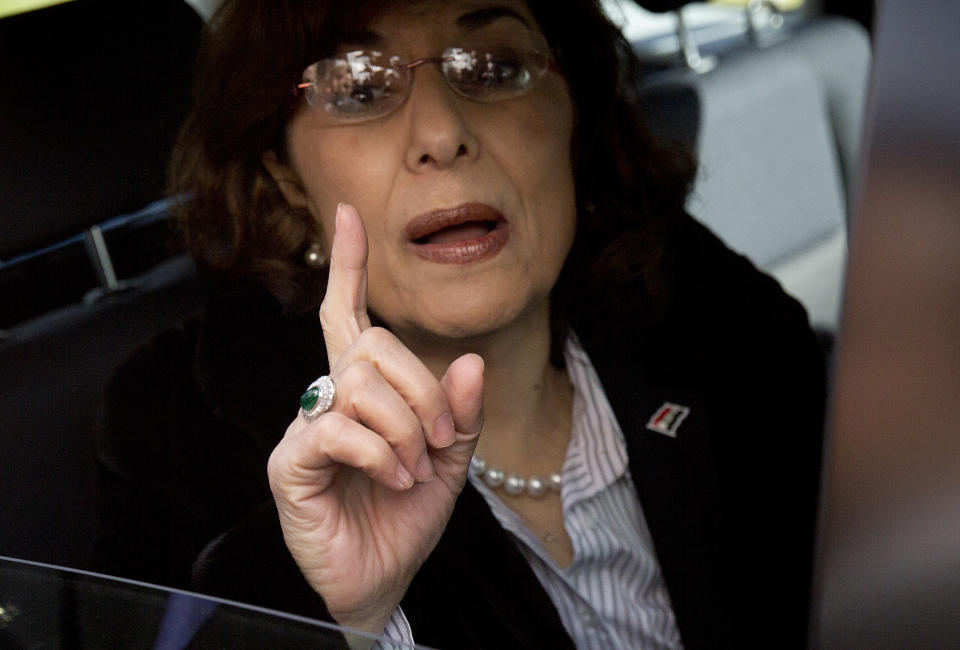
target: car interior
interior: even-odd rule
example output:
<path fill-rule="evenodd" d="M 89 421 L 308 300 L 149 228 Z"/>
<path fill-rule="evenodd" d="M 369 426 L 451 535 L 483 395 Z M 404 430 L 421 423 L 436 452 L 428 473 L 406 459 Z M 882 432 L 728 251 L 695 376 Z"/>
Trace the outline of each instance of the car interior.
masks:
<path fill-rule="evenodd" d="M 7 450 L 0 482 L 5 493 L 19 495 L 2 509 L 2 553 L 74 565 L 82 564 L 92 533 L 90 507 L 94 494 L 94 454 L 91 440 L 99 394 L 112 368 L 144 339 L 201 306 L 201 290 L 190 262 L 168 250 L 168 210 L 164 198 L 166 160 L 184 112 L 202 20 L 188 4 L 161 0 L 133 3 L 78 0 L 0 19 L 0 115 L 1 166 L 0 180 L 2 321 L 0 325 L 0 435 Z M 39 389 L 50 398 L 37 399 Z"/>
<path fill-rule="evenodd" d="M 100 395 L 112 369 L 141 342 L 201 309 L 206 288 L 190 260 L 172 243 L 170 205 L 185 198 L 165 194 L 165 164 L 185 110 L 200 30 L 216 1 L 152 0 L 74 0 L 0 17 L 0 409 L 0 555 L 81 568 L 92 544 L 96 470 L 93 437 Z M 636 84 L 654 130 L 695 150 L 700 168 L 687 209 L 731 246 L 776 279 L 805 306 L 826 353 L 831 353 L 841 318 L 849 231 L 873 53 L 874 3 L 819 0 L 688 2 L 681 0 L 605 1 L 609 16 L 621 26 L 645 65 Z"/>
<path fill-rule="evenodd" d="M 189 260 L 168 247 L 169 205 L 176 197 L 164 197 L 164 165 L 183 114 L 202 18 L 197 7 L 180 0 L 152 0 L 139 2 L 76 0 L 0 19 L 2 134 L 0 285 L 4 297 L 0 329 L 0 431 L 6 452 L 17 451 L 0 478 L 1 493 L 19 495 L 7 503 L 0 527 L 0 553 L 71 565 L 83 563 L 93 531 L 89 511 L 94 489 L 94 461 L 90 432 L 96 423 L 98 396 L 110 372 L 138 343 L 201 308 L 204 289 Z M 804 304 L 827 347 L 836 326 L 845 249 L 847 191 L 855 159 L 870 58 L 868 29 L 850 18 L 806 10 L 783 14 L 773 5 L 722 8 L 723 20 L 736 26 L 720 31 L 716 20 L 699 26 L 684 16 L 703 8 L 664 0 L 627 7 L 651 22 L 668 18 L 673 30 L 633 41 L 647 65 L 638 85 L 656 131 L 695 148 L 702 168 L 688 208 L 733 247 L 774 276 Z M 623 20 L 622 6 L 611 5 L 611 15 Z"/>

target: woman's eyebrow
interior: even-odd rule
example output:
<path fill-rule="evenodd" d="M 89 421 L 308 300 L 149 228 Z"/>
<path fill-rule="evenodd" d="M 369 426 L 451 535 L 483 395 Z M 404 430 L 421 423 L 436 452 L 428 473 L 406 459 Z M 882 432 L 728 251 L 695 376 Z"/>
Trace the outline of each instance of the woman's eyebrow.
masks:
<path fill-rule="evenodd" d="M 332 38 L 333 42 L 343 44 L 358 45 L 364 47 L 372 47 L 381 45 L 383 42 L 383 37 L 377 33 L 369 30 L 362 29 L 360 30 L 342 30 L 335 33 Z"/>
<path fill-rule="evenodd" d="M 457 18 L 456 22 L 458 27 L 465 31 L 472 31 L 485 26 L 503 17 L 513 18 L 519 21 L 527 28 L 532 28 L 528 20 L 515 10 L 505 6 L 495 5 L 471 11 Z"/>

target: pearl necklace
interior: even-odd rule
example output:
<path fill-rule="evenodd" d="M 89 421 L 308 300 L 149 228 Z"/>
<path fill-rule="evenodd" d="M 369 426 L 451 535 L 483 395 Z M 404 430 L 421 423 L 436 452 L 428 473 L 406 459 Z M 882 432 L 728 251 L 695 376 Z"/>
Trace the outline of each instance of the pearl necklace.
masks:
<path fill-rule="evenodd" d="M 471 460 L 471 470 L 477 475 L 481 477 L 485 484 L 494 489 L 502 486 L 507 493 L 513 496 L 524 494 L 536 498 L 542 497 L 549 490 L 560 493 L 562 489 L 562 475 L 558 473 L 551 473 L 547 479 L 537 476 L 524 477 L 517 474 L 506 475 L 502 469 L 492 466 L 488 466 L 485 460 L 475 454 Z"/>

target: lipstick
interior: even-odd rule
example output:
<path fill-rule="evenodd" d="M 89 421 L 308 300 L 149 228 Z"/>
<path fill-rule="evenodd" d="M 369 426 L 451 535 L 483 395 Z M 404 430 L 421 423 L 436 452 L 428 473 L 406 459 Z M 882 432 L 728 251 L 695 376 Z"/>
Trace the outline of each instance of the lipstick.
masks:
<path fill-rule="evenodd" d="M 509 237 L 508 223 L 501 213 L 489 205 L 481 203 L 466 203 L 453 208 L 431 211 L 418 216 L 406 224 L 405 233 L 415 253 L 423 259 L 437 263 L 456 264 L 468 263 L 495 255 L 505 244 Z"/>

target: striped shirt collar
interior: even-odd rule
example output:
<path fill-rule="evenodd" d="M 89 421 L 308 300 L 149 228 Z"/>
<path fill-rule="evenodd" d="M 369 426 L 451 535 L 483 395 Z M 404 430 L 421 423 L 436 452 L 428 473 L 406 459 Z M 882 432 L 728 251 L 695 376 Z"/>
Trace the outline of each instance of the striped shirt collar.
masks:
<path fill-rule="evenodd" d="M 562 498 L 565 510 L 580 500 L 590 498 L 626 474 L 628 460 L 623 434 L 605 394 L 600 381 L 585 351 L 576 336 L 571 331 L 564 350 L 568 373 L 574 388 L 574 397 L 571 440 L 562 471 L 564 479 Z"/>

